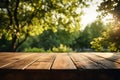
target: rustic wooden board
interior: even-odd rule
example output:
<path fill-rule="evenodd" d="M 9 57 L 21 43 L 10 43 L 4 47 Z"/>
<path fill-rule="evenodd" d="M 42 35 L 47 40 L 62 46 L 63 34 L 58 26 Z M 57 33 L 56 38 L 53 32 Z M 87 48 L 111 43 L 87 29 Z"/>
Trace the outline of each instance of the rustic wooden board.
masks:
<path fill-rule="evenodd" d="M 26 69 L 44 69 L 42 70 L 46 69 L 50 70 L 51 67 L 56 56 L 56 54 L 44 54 L 40 56 L 39 59 L 32 64 L 27 67 Z"/>
<path fill-rule="evenodd" d="M 78 53 L 72 53 L 74 54 L 70 54 L 70 56 L 74 62 L 78 69 L 101 69 L 106 68 L 102 65 L 98 64 L 93 61 L 92 61 L 86 57 Z"/>
<path fill-rule="evenodd" d="M 49 53 L 51 54 L 43 54 L 38 61 L 50 62 L 54 60 L 57 54 L 53 53 Z"/>
<path fill-rule="evenodd" d="M 68 53 L 70 54 L 65 53 L 53 54 L 55 53 L 45 54 L 39 54 L 35 53 L 31 54 L 27 53 L 23 54 L 22 53 L 18 54 L 12 53 L 7 55 L 2 53 L 1 55 L 0 53 L 0 63 L 2 67 L 0 67 L 0 80 L 58 80 L 56 79 L 63 80 L 113 80 L 115 79 L 120 80 L 119 71 L 120 70 L 115 70 L 113 69 L 118 69 L 120 68 L 119 59 L 119 55 L 115 54 L 110 54 L 102 53 L 104 54 L 98 53 L 99 54 L 93 53 Z M 2 66 L 3 65 L 5 66 Z M 106 70 L 107 69 L 109 70 Z"/>
<path fill-rule="evenodd" d="M 100 64 L 106 67 L 106 69 L 116 69 L 120 68 L 120 64 L 117 63 L 106 59 L 107 58 L 100 57 L 93 54 L 85 53 L 86 54 L 81 54 L 87 57 L 91 60 L 98 64 Z"/>
<path fill-rule="evenodd" d="M 29 54 L 31 53 L 24 53 L 26 54 L 22 53 L 13 53 L 7 52 L 3 52 L 1 53 L 0 51 L 0 60 L 5 58 L 5 59 L 15 56 L 24 55 Z M 12 55 L 11 56 L 11 54 L 12 54 Z"/>
<path fill-rule="evenodd" d="M 0 64 L 0 68 L 13 63 L 22 59 L 31 55 L 33 54 L 21 54 L 23 53 L 19 54 L 21 53 L 17 54 L 11 54 L 7 53 L 9 54 L 5 53 L 4 56 L 1 56 L 3 54 L 0 54 Z M 5 56 L 6 56 L 6 57 L 5 58 Z"/>
<path fill-rule="evenodd" d="M 114 61 L 118 63 L 120 63 L 120 54 L 114 53 L 92 53 L 100 57 L 106 58 L 108 60 Z"/>
<path fill-rule="evenodd" d="M 75 65 L 74 64 L 70 58 L 69 55 L 64 53 L 65 54 L 60 53 L 62 54 L 57 54 L 56 58 L 53 64 L 52 69 L 76 69 Z"/>
<path fill-rule="evenodd" d="M 44 69 L 48 70 L 53 69 L 51 70 L 56 69 L 54 70 L 59 69 L 64 69 L 62 70 L 67 69 L 69 70 L 74 69 L 72 70 L 77 69 L 119 69 L 120 67 L 120 55 L 112 53 L 71 53 L 69 54 L 65 53 L 61 53 L 55 54 L 57 53 L 43 54 L 35 53 L 31 54 L 27 53 L 0 53 L 0 68 L 3 69 L 1 68 L 8 69 L 39 69 L 44 70 Z"/>
<path fill-rule="evenodd" d="M 0 53 L 0 62 L 1 60 L 6 59 L 16 55 L 18 55 L 18 54 L 13 54 L 11 55 L 11 53 Z M 19 54 L 20 55 L 20 54 Z M 22 54 L 21 55 L 22 55 Z"/>
<path fill-rule="evenodd" d="M 25 68 L 33 62 L 39 58 L 40 54 L 31 54 L 33 55 L 28 54 L 31 56 L 26 57 L 15 62 L 9 65 L 3 67 L 3 68 L 8 69 L 24 69 Z"/>

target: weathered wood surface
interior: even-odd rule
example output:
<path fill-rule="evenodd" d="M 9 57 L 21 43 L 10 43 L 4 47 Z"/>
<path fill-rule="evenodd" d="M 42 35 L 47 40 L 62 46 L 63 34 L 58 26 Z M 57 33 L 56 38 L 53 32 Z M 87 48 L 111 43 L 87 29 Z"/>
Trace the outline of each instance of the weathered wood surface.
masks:
<path fill-rule="evenodd" d="M 23 69 L 21 70 L 26 69 L 45 69 L 49 70 L 60 69 L 72 69 L 74 70 L 79 69 L 77 70 L 82 69 L 120 69 L 120 56 L 119 54 L 111 53 L 47 53 L 49 54 L 41 53 L 31 53 L 33 54 L 27 53 L 0 53 L 0 69 Z"/>
<path fill-rule="evenodd" d="M 113 73 L 114 75 L 113 77 L 110 72 L 110 75 L 108 69 L 115 70 L 116 70 L 120 69 L 120 55 L 116 53 L 47 53 L 49 54 L 43 53 L 0 53 L 0 80 L 27 80 L 25 79 L 34 80 L 39 80 L 37 79 L 44 80 L 50 80 L 48 79 L 57 80 L 55 79 L 59 78 L 59 80 L 77 80 L 81 79 L 81 80 L 85 77 L 86 77 L 93 80 L 90 76 L 89 74 L 96 76 L 100 77 L 100 75 L 98 76 L 97 73 L 103 74 L 106 73 L 107 79 L 108 80 L 112 80 L 112 78 L 117 78 L 119 77 L 115 74 L 119 72 L 119 71 L 116 72 L 112 71 L 112 75 Z M 106 78 L 105 75 L 104 78 Z M 79 76 L 82 75 L 81 77 Z M 17 77 L 14 77 L 15 76 Z"/>

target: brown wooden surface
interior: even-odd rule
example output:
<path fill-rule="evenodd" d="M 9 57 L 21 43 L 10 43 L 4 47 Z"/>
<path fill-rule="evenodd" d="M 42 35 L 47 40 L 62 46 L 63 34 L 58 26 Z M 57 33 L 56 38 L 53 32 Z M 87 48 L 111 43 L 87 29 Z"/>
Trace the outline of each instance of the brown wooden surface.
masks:
<path fill-rule="evenodd" d="M 119 78 L 120 70 L 119 72 L 120 66 L 120 54 L 114 53 L 97 53 L 93 52 L 91 53 L 0 53 L 0 80 L 120 80 Z"/>
<path fill-rule="evenodd" d="M 81 54 L 71 54 L 70 56 L 77 67 L 77 69 L 103 69 L 105 67 L 101 65 L 96 63 L 93 61 L 89 59 L 85 56 L 84 56 Z"/>
<path fill-rule="evenodd" d="M 53 64 L 52 69 L 76 69 L 76 68 L 73 62 L 70 58 L 69 55 L 64 53 L 65 54 L 59 54 L 61 53 L 57 54 L 56 58 Z"/>
<path fill-rule="evenodd" d="M 71 69 L 75 70 L 76 69 L 119 69 L 120 67 L 120 56 L 119 54 L 111 53 L 47 53 L 49 54 L 45 53 L 0 53 L 0 69 L 45 69 L 49 70 L 52 69 L 52 70 L 57 69 L 69 69 L 67 70 Z"/>
<path fill-rule="evenodd" d="M 56 54 L 43 54 L 38 58 L 40 59 L 38 59 L 33 63 L 27 67 L 25 68 L 28 69 L 46 69 L 50 70 L 51 66 L 52 65 L 54 60 L 56 56 Z"/>

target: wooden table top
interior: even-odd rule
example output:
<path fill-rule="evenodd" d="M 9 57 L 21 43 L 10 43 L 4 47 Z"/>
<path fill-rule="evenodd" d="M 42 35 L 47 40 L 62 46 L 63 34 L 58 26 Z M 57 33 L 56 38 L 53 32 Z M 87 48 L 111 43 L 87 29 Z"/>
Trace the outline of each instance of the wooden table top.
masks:
<path fill-rule="evenodd" d="M 92 52 L 94 53 L 0 53 L 0 69 L 14 69 L 27 70 L 31 69 L 46 70 L 74 70 L 91 69 L 119 69 L 120 67 L 120 55 L 116 53 L 96 53 Z"/>

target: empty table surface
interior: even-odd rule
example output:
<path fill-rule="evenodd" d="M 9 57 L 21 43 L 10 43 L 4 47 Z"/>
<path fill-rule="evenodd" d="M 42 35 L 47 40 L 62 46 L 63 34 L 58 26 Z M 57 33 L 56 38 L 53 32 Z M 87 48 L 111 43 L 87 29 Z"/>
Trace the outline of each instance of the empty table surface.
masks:
<path fill-rule="evenodd" d="M 120 75 L 119 77 L 120 71 L 119 72 L 120 67 L 120 55 L 117 53 L 98 53 L 94 52 L 86 53 L 23 53 L 11 52 L 7 53 L 3 52 L 5 53 L 0 53 L 0 80 L 120 80 Z"/>
<path fill-rule="evenodd" d="M 0 53 L 0 69 L 16 69 L 27 70 L 31 69 L 32 71 L 32 69 L 43 70 L 75 70 L 92 69 L 119 69 L 120 67 L 120 55 L 116 53 L 98 53 L 92 52 L 94 53 Z"/>

